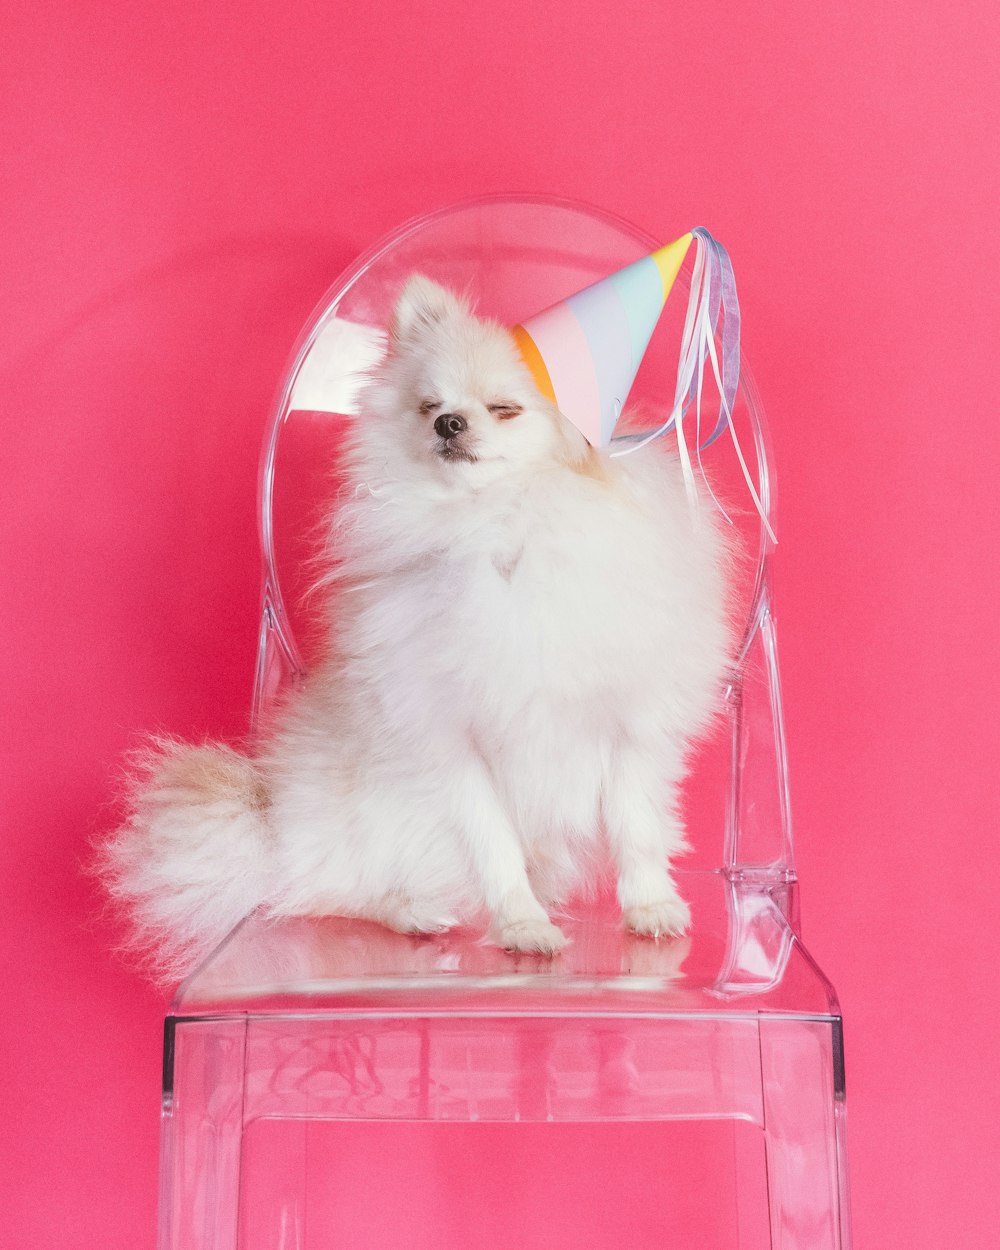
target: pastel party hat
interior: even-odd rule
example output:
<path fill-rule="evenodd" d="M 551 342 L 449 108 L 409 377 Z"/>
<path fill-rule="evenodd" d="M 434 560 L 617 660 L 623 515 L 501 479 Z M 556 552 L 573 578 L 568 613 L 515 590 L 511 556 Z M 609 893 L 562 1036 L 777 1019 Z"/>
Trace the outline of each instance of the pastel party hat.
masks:
<path fill-rule="evenodd" d="M 688 495 L 696 497 L 695 480 L 683 422 L 692 404 L 696 426 L 695 453 L 700 467 L 702 451 L 728 428 L 753 501 L 772 540 L 776 540 L 741 449 L 732 418 L 740 374 L 740 314 L 733 269 L 726 249 L 700 226 L 628 266 L 589 285 L 512 328 L 513 337 L 538 389 L 598 448 L 609 448 L 612 457 L 625 454 L 674 429 Z M 672 408 L 667 421 L 648 433 L 614 438 L 614 432 L 659 319 L 692 244 L 695 255 Z M 702 434 L 702 400 L 704 368 L 710 361 L 720 399 L 718 417 Z"/>
<path fill-rule="evenodd" d="M 575 424 L 595 448 L 608 446 L 659 318 L 694 237 L 689 232 L 676 241 L 569 296 L 513 328 L 514 337 L 540 392 L 547 397 Z"/>

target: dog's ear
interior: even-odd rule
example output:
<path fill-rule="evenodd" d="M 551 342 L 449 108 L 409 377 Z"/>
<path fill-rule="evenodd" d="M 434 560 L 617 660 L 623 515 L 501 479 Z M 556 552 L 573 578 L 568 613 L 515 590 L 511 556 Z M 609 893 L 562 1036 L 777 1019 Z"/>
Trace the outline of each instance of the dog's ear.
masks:
<path fill-rule="evenodd" d="M 391 338 L 397 343 L 408 341 L 423 331 L 433 328 L 457 313 L 467 312 L 466 306 L 454 294 L 422 274 L 414 274 L 409 278 L 396 305 L 391 324 Z"/>

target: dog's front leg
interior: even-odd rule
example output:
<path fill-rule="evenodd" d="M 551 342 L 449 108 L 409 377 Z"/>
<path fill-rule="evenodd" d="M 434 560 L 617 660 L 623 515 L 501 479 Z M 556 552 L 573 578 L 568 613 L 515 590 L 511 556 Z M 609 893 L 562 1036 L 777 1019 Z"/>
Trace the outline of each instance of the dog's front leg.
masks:
<path fill-rule="evenodd" d="M 491 935 L 498 944 L 509 950 L 547 955 L 555 954 L 566 944 L 565 936 L 551 921 L 531 889 L 522 846 L 483 764 L 471 753 L 454 766 L 449 779 L 456 823 L 464 836 L 473 866 L 479 880 L 491 919 Z"/>
<path fill-rule="evenodd" d="M 604 784 L 603 807 L 606 827 L 617 868 L 617 892 L 626 925 L 636 933 L 653 937 L 681 935 L 690 924 L 690 913 L 669 872 L 669 855 L 685 846 L 684 828 L 677 812 L 679 780 L 682 772 L 681 752 L 644 753 L 627 742 L 616 749 Z"/>

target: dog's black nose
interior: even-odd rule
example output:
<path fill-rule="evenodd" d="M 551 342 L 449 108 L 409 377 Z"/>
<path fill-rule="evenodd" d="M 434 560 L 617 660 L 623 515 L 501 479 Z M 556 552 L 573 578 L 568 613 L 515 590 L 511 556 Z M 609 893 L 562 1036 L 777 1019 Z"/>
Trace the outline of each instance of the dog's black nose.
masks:
<path fill-rule="evenodd" d="M 435 419 L 434 428 L 437 434 L 443 439 L 455 436 L 467 429 L 468 423 L 465 417 L 457 413 L 442 413 Z"/>

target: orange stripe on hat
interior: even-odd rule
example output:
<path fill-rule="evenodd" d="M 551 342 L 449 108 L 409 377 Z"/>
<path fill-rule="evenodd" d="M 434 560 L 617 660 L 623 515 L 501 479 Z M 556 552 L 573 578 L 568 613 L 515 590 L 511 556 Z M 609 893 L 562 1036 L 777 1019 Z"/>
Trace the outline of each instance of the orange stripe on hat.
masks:
<path fill-rule="evenodd" d="M 522 357 L 530 370 L 538 390 L 553 403 L 556 403 L 555 391 L 542 355 L 528 331 L 522 325 L 515 325 L 511 332 Z"/>

